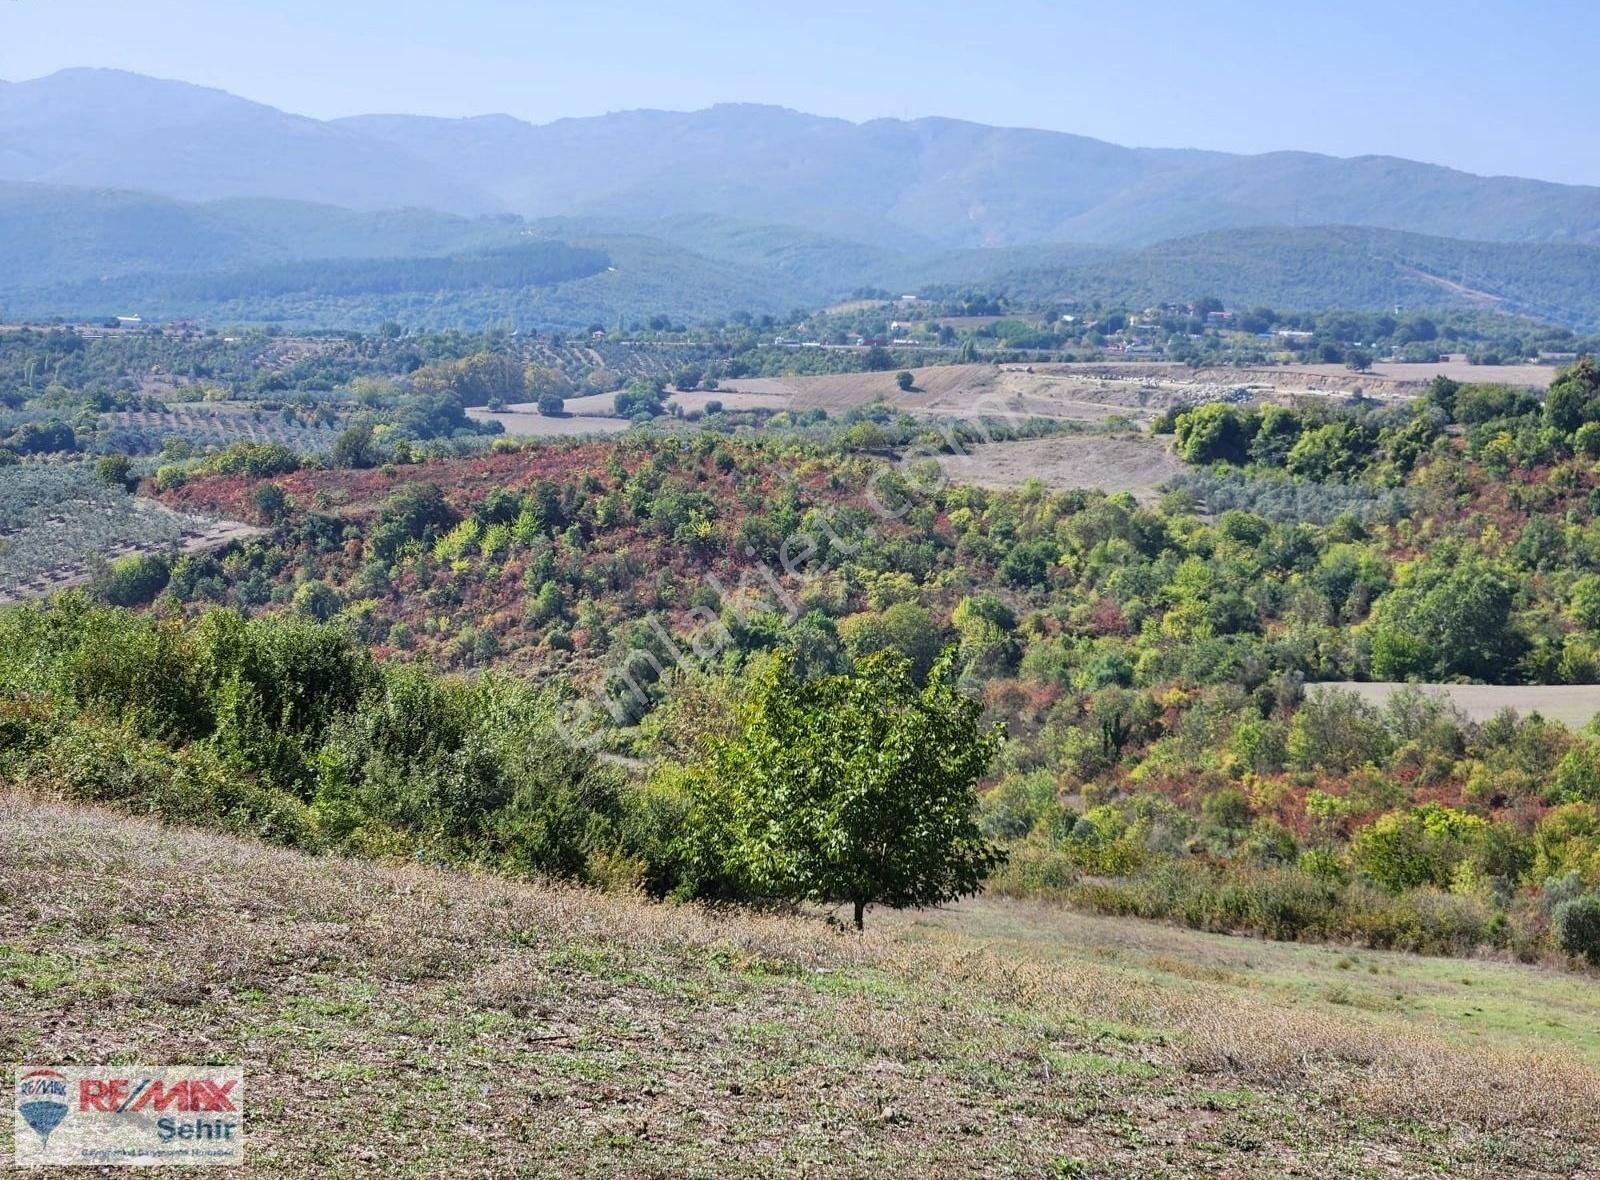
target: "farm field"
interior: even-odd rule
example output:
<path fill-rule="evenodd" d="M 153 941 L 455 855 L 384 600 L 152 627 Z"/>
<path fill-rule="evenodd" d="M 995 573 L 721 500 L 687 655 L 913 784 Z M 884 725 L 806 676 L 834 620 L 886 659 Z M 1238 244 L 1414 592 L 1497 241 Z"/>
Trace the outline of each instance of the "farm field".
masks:
<path fill-rule="evenodd" d="M 1600 685 L 1507 686 L 1472 684 L 1437 684 L 1409 685 L 1381 682 L 1341 682 L 1333 686 L 1353 691 L 1364 700 L 1381 705 L 1401 688 L 1417 687 L 1434 696 L 1447 697 L 1473 721 L 1486 721 L 1504 709 L 1511 708 L 1523 716 L 1536 711 L 1548 720 L 1558 721 L 1572 729 L 1582 728 L 1600 714 Z"/>
<path fill-rule="evenodd" d="M 1290 949 L 1100 924 L 994 901 L 938 913 L 871 914 L 865 936 L 837 934 L 818 919 L 712 914 L 573 888 L 316 858 L 12 793 L 0 799 L 0 857 L 16 879 L 54 882 L 0 909 L 0 1051 L 8 1059 L 168 1059 L 195 1051 L 242 1064 L 254 1092 L 273 1096 L 250 1109 L 244 1175 L 876 1176 L 891 1168 L 916 1176 L 1574 1176 L 1600 1165 L 1593 1038 L 1517 1029 L 1514 1014 L 1550 1001 L 1555 1019 L 1582 1024 L 1579 1005 L 1531 971 L 1360 954 L 1347 971 Z M 1366 1002 L 1396 989 L 1416 998 L 1410 1019 Z M 1492 1036 L 1472 1037 L 1473 1006 L 1503 1011 Z M 185 937 L 167 933 L 181 913 Z"/>
<path fill-rule="evenodd" d="M 45 595 L 87 580 L 89 556 L 110 558 L 169 550 L 199 551 L 262 532 L 258 528 L 232 521 L 211 519 L 174 510 L 154 500 L 135 497 L 97 482 L 88 463 L 53 466 L 19 465 L 0 469 L 0 604 Z"/>
<path fill-rule="evenodd" d="M 1197 369 L 1165 362 L 977 365 L 931 366 L 913 370 L 915 385 L 910 392 L 899 390 L 893 371 L 728 380 L 717 391 L 669 392 L 666 400 L 689 413 L 717 400 L 728 410 L 821 408 L 835 415 L 879 401 L 917 415 L 947 417 L 1043 418 L 1096 424 L 1119 418 L 1143 425 L 1168 408 L 1221 399 L 1261 401 L 1362 392 L 1372 397 L 1402 399 L 1420 396 L 1433 376 L 1441 373 L 1463 381 L 1501 381 L 1541 388 L 1554 372 L 1544 365 L 1487 368 L 1454 361 L 1438 365 L 1378 365 L 1368 374 L 1353 373 L 1341 366 L 1299 366 Z M 533 403 L 511 405 L 502 411 L 468 410 L 475 421 L 499 421 L 512 436 L 543 437 L 621 431 L 627 424 L 613 413 L 613 394 L 598 394 L 566 399 L 567 418 L 551 419 L 538 414 Z"/>
<path fill-rule="evenodd" d="M 729 392 L 773 399 L 780 408 L 822 407 L 835 414 L 879 399 L 914 413 L 944 416 L 1038 417 L 1095 422 L 1119 416 L 1143 423 L 1170 406 L 1186 406 L 1214 400 L 1285 401 L 1298 396 L 1346 396 L 1359 390 L 1372 397 L 1406 399 L 1422 395 L 1435 370 L 1425 366 L 1388 366 L 1395 375 L 1356 374 L 1337 366 L 1311 367 L 1193 368 L 1175 363 L 1112 363 L 956 365 L 914 369 L 915 389 L 902 393 L 890 372 L 748 379 L 727 382 L 721 396 L 727 405 Z M 1509 379 L 1509 370 L 1464 366 L 1477 381 Z M 1548 382 L 1552 370 L 1530 365 L 1528 379 Z"/>
<path fill-rule="evenodd" d="M 538 413 L 536 406 L 530 403 L 508 406 L 504 411 L 492 411 L 481 408 L 467 409 L 467 416 L 476 422 L 500 422 L 508 435 L 523 437 L 553 437 L 622 432 L 629 427 L 628 421 L 615 415 L 601 416 L 592 411 L 569 410 L 567 416 L 551 417 Z M 567 405 L 594 400 L 597 410 L 602 397 L 608 409 L 612 395 L 597 395 L 589 399 L 571 399 Z"/>
<path fill-rule="evenodd" d="M 1480 383 L 1503 384 L 1541 390 L 1547 388 L 1559 369 L 1551 365 L 1531 364 L 1494 366 L 1474 365 L 1464 360 L 1447 360 L 1436 363 L 1375 363 L 1369 373 L 1353 373 L 1342 365 L 1285 366 L 1279 371 L 1285 374 L 1299 374 L 1360 384 L 1376 378 L 1407 385 L 1425 386 L 1438 375 L 1466 384 Z"/>
<path fill-rule="evenodd" d="M 962 454 L 942 457 L 940 461 L 951 482 L 997 488 L 1017 488 L 1035 479 L 1054 489 L 1094 489 L 1111 493 L 1128 492 L 1145 501 L 1154 500 L 1161 486 L 1184 469 L 1166 439 L 1143 436 L 1106 437 L 1068 435 L 979 445 Z"/>
<path fill-rule="evenodd" d="M 107 428 L 141 434 L 156 449 L 166 437 L 179 436 L 198 446 L 225 446 L 235 442 L 278 443 L 300 453 L 322 451 L 331 446 L 339 432 L 336 427 L 284 421 L 276 414 L 263 412 L 249 403 L 223 403 L 202 408 L 111 412 L 102 417 Z"/>
<path fill-rule="evenodd" d="M 719 396 L 730 406 L 729 393 L 776 399 L 778 408 L 823 408 L 833 415 L 880 400 L 915 414 L 948 417 L 1037 417 L 1094 422 L 1116 417 L 1152 416 L 1170 402 L 1143 377 L 1103 377 L 1028 366 L 954 365 L 913 369 L 915 384 L 910 393 L 899 390 L 892 372 L 856 373 L 729 381 Z"/>

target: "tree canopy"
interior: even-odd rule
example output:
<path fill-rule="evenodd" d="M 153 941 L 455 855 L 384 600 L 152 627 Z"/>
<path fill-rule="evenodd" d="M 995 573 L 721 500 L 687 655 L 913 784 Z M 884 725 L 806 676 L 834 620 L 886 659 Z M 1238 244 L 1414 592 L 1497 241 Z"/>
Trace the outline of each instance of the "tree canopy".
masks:
<path fill-rule="evenodd" d="M 760 897 L 851 904 L 858 929 L 870 904 L 898 907 L 935 904 L 976 892 L 1004 855 L 984 839 L 977 821 L 977 788 L 1002 740 L 1000 732 L 979 726 L 980 706 L 955 688 L 953 653 L 936 662 L 925 688 L 918 689 L 908 660 L 887 650 L 864 658 L 853 673 L 800 679 L 787 658 L 774 659 L 755 677 L 737 737 L 718 742 L 693 784 L 701 832 L 717 832 L 724 873 Z"/>

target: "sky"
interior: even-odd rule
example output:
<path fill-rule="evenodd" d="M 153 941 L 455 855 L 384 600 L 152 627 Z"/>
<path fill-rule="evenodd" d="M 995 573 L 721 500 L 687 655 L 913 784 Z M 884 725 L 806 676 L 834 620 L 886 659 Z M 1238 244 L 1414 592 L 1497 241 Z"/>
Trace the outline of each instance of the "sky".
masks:
<path fill-rule="evenodd" d="M 1591 0 L 1355 0 L 1333 5 L 1287 0 L 1135 0 L 1131 3 L 982 0 L 804 0 L 800 3 L 608 0 L 554 4 L 504 0 L 0 0 L 0 78 L 18 82 L 71 66 L 110 66 L 217 87 L 294 112 L 319 117 L 392 112 L 454 116 L 504 112 L 535 122 L 642 107 L 687 110 L 730 101 L 770 103 L 854 120 L 935 115 L 1072 132 L 1131 146 L 1197 147 L 1241 152 L 1298 149 L 1341 155 L 1390 154 L 1476 171 L 1600 185 L 1600 94 L 1591 66 L 1600 56 L 1600 11 Z"/>

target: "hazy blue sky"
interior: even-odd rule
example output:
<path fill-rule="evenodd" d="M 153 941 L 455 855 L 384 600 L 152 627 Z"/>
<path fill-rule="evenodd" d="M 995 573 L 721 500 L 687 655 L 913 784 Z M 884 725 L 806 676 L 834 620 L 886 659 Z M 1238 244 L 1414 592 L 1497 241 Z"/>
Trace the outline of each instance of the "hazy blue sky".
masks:
<path fill-rule="evenodd" d="M 1136 0 L 1130 3 L 926 0 L 635 3 L 629 0 L 553 4 L 484 0 L 0 0 L 0 78 L 19 81 L 72 65 L 108 65 L 216 86 L 296 112 L 322 117 L 377 111 L 459 115 L 505 111 L 534 121 L 639 107 L 694 109 L 719 101 L 758 101 L 853 119 L 939 115 L 1071 131 L 1131 145 L 1192 146 L 1239 151 L 1301 148 L 1338 154 L 1391 153 L 1478 171 L 1600 184 L 1600 94 L 1592 64 L 1600 58 L 1600 11 L 1592 0 L 1356 0 L 1334 5 L 1287 0 Z"/>

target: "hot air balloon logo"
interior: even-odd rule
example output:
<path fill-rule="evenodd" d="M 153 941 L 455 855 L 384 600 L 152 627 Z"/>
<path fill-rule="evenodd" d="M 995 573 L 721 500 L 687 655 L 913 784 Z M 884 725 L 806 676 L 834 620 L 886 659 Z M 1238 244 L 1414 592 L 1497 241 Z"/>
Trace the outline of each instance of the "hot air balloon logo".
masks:
<path fill-rule="evenodd" d="M 40 1135 L 43 1145 L 47 1150 L 49 1137 L 69 1113 L 67 1080 L 63 1074 L 47 1069 L 37 1069 L 23 1074 L 18 1082 L 16 1108 L 28 1126 Z"/>

